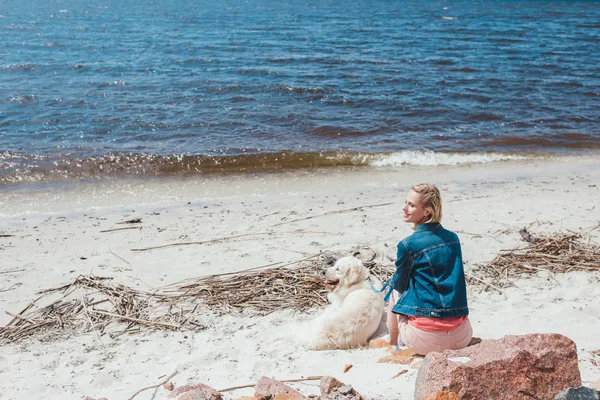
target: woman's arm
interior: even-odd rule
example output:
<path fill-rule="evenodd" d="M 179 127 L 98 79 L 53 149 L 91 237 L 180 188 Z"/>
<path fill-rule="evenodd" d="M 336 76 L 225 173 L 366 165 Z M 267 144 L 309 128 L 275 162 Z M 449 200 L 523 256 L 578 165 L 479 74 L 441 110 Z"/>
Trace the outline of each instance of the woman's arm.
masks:
<path fill-rule="evenodd" d="M 391 311 L 399 298 L 400 292 L 405 289 L 403 287 L 408 277 L 408 265 L 409 253 L 407 248 L 403 241 L 398 244 L 397 257 L 395 264 L 396 266 L 396 270 L 394 274 L 391 295 L 388 306 L 387 319 L 387 325 L 389 332 L 389 344 L 397 347 L 399 334 L 399 329 L 398 316 Z"/>
<path fill-rule="evenodd" d="M 394 274 L 393 288 L 401 293 L 406 289 L 406 282 L 408 281 L 409 267 L 409 250 L 407 246 L 404 241 L 398 242 L 397 251 L 397 257 L 395 262 L 396 270 Z"/>
<path fill-rule="evenodd" d="M 399 329 L 398 316 L 392 312 L 393 305 L 394 305 L 398 298 L 397 291 L 392 291 L 387 313 L 387 321 L 386 321 L 389 333 L 389 344 L 393 346 L 397 346 L 398 342 L 399 333 Z"/>

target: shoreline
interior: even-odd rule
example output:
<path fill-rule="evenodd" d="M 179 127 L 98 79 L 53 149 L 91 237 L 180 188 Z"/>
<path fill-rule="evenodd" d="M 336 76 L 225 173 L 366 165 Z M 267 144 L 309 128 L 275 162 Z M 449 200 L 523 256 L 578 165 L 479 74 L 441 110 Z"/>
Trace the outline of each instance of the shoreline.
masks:
<path fill-rule="evenodd" d="M 599 157 L 597 150 L 585 149 L 554 152 L 548 151 L 516 151 L 510 152 L 488 151 L 450 151 L 408 150 L 381 152 L 369 152 L 349 150 L 300 152 L 288 151 L 257 153 L 243 153 L 235 155 L 159 155 L 143 153 L 114 153 L 80 158 L 66 155 L 55 159 L 37 155 L 30 156 L 6 151 L 0 153 L 0 187 L 18 191 L 20 187 L 53 186 L 67 186 L 73 183 L 86 183 L 120 181 L 222 179 L 226 180 L 240 176 L 264 176 L 284 174 L 308 174 L 323 170 L 402 170 L 414 168 L 432 168 L 481 165 L 510 162 L 557 162 L 573 159 L 591 159 Z"/>
<path fill-rule="evenodd" d="M 73 184 L 69 191 L 37 190 L 1 191 L 0 234 L 15 235 L 0 238 L 2 282 L 0 296 L 0 311 L 18 312 L 43 289 L 60 286 L 83 274 L 113 277 L 117 282 L 141 288 L 162 286 L 188 278 L 239 271 L 276 262 L 293 262 L 325 250 L 347 253 L 354 247 L 370 247 L 387 259 L 393 259 L 397 242 L 412 232 L 399 218 L 405 193 L 411 185 L 425 180 L 439 185 L 444 201 L 444 227 L 457 232 L 462 242 L 466 271 L 490 260 L 501 251 L 522 244 L 518 229 L 527 226 L 535 233 L 583 231 L 600 244 L 600 210 L 597 206 L 600 190 L 600 158 L 563 161 L 508 162 L 470 166 L 398 169 L 332 169 L 208 180 L 189 179 Z M 92 332 L 49 343 L 33 340 L 4 346 L 0 363 L 13 366 L 4 373 L 0 391 L 12 399 L 106 397 L 111 400 L 128 397 L 140 388 L 157 382 L 158 377 L 179 370 L 175 385 L 200 381 L 218 389 L 255 381 L 263 375 L 284 379 L 313 375 L 332 375 L 368 396 L 410 398 L 417 370 L 409 367 L 407 374 L 391 379 L 403 366 L 377 363 L 384 349 L 316 352 L 299 348 L 291 341 L 272 342 L 274 334 L 312 316 L 284 311 L 265 316 L 199 314 L 208 329 L 197 333 L 148 332 L 98 340 Z M 583 384 L 600 379 L 600 369 L 592 363 L 598 344 L 594 334 L 600 325 L 600 314 L 594 300 L 600 297 L 600 273 L 573 272 L 552 277 L 542 273 L 514 281 L 518 287 L 506 288 L 503 294 L 484 291 L 481 286 L 469 286 L 470 316 L 476 336 L 489 340 L 511 334 L 554 332 L 565 334 L 577 343 Z M 241 237 L 208 244 L 173 247 L 136 253 L 132 249 L 181 242 L 191 242 L 268 231 L 271 235 Z M 141 229 L 110 231 L 131 218 L 142 218 Z M 249 389 L 227 394 L 233 399 L 253 392 Z M 0 324 L 5 325 L 11 317 L 1 312 Z M 344 364 L 354 364 L 351 370 L 343 374 Z M 151 399 L 151 390 L 136 398 Z M 302 391 L 307 393 L 316 388 L 305 384 Z M 159 392 L 156 398 L 166 398 L 166 391 Z"/>
<path fill-rule="evenodd" d="M 407 185 L 415 182 L 428 181 L 455 183 L 481 182 L 485 179 L 524 179 L 547 175 L 551 177 L 550 169 L 560 175 L 566 171 L 573 173 L 585 173 L 587 169 L 600 168 L 600 155 L 586 157 L 568 156 L 558 158 L 499 161 L 490 163 L 430 166 L 380 167 L 338 167 L 316 168 L 260 173 L 253 172 L 224 175 L 201 175 L 182 177 L 177 176 L 122 178 L 95 180 L 73 180 L 56 182 L 32 183 L 5 186 L 0 193 L 0 217 L 23 213 L 49 212 L 55 213 L 92 208 L 132 207 L 142 205 L 150 207 L 156 204 L 175 205 L 180 202 L 241 196 L 274 196 L 283 190 L 290 192 L 341 190 L 347 189 L 344 182 L 350 180 L 357 185 L 384 185 L 388 182 Z"/>

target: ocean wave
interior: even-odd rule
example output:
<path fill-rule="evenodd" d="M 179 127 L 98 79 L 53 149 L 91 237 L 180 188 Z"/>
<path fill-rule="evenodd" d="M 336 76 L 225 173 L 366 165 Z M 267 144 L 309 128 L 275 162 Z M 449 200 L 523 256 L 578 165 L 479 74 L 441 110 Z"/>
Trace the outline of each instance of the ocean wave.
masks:
<path fill-rule="evenodd" d="M 525 160 L 535 157 L 533 156 L 497 153 L 447 153 L 428 151 L 404 151 L 395 153 L 377 155 L 373 156 L 373 160 L 368 163 L 374 167 L 386 167 L 405 166 L 409 165 L 416 166 L 453 166 L 465 164 L 485 164 L 494 162 L 505 161 Z"/>
<path fill-rule="evenodd" d="M 483 164 L 492 162 L 529 159 L 533 156 L 498 153 L 448 153 L 428 151 L 408 151 L 381 153 L 368 153 L 347 151 L 305 152 L 282 151 L 282 152 L 257 153 L 230 155 L 162 155 L 127 153 L 111 153 L 100 156 L 77 157 L 73 155 L 53 156 L 38 156 L 0 151 L 0 184 L 11 184 L 75 180 L 89 180 L 134 177 L 155 177 L 209 175 L 213 174 L 266 173 L 314 168 L 343 167 L 402 168 L 413 166 L 423 166 L 430 167 L 469 164 Z"/>
<path fill-rule="evenodd" d="M 25 62 L 23 63 L 14 63 L 0 64 L 0 70 L 11 71 L 30 71 L 34 69 L 37 65 L 29 62 Z"/>

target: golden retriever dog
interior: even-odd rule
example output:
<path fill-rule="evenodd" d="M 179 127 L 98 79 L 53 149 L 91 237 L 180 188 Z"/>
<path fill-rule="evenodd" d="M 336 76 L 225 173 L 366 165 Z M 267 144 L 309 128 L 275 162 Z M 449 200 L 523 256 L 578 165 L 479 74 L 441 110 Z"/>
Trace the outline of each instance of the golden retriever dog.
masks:
<path fill-rule="evenodd" d="M 370 337 L 377 331 L 383 314 L 384 308 L 383 294 L 375 291 L 372 286 L 380 290 L 380 282 L 370 275 L 369 271 L 360 260 L 352 256 L 341 258 L 331 267 L 325 271 L 326 285 L 333 286 L 333 290 L 328 295 L 329 304 L 324 311 L 314 322 L 314 334 L 310 347 L 316 350 L 339 349 L 347 349 L 359 347 L 365 345 Z"/>

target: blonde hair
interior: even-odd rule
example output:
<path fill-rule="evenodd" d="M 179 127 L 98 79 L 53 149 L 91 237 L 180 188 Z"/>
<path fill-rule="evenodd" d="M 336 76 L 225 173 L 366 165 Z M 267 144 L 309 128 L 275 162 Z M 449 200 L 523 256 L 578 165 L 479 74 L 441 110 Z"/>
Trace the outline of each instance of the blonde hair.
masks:
<path fill-rule="evenodd" d="M 414 186 L 410 189 L 417 193 L 421 195 L 421 203 L 424 208 L 430 210 L 430 218 L 422 223 L 431 223 L 440 222 L 442 218 L 442 202 L 440 193 L 437 187 L 431 184 L 422 183 Z"/>

